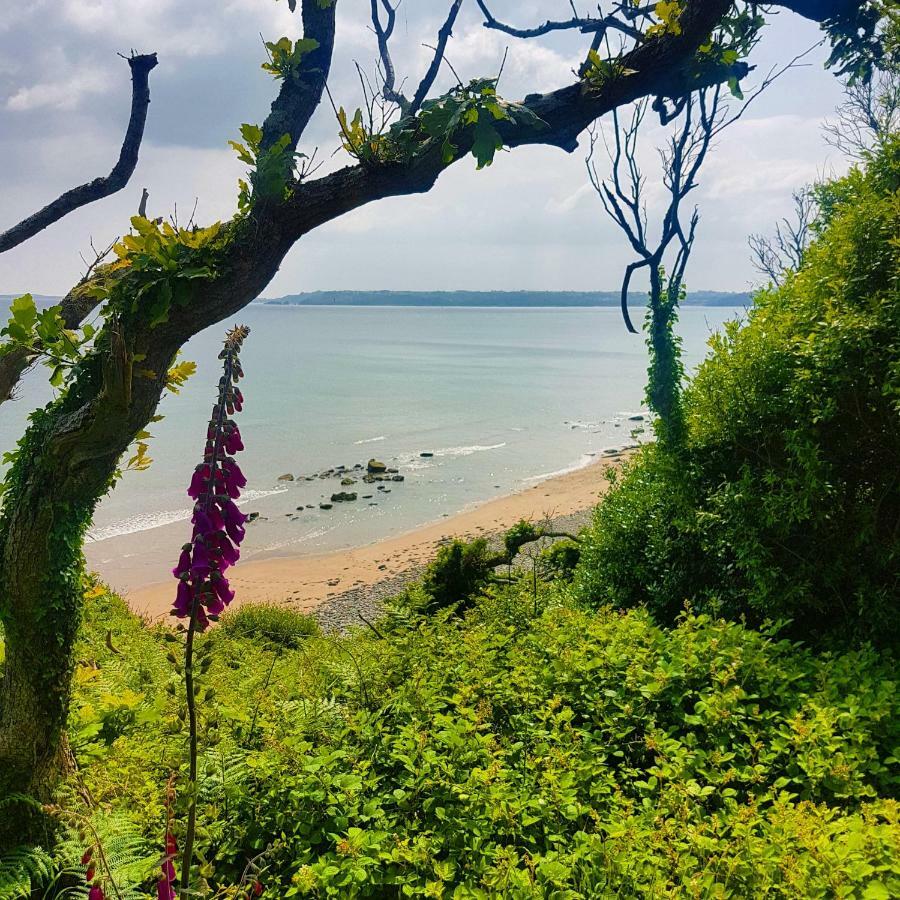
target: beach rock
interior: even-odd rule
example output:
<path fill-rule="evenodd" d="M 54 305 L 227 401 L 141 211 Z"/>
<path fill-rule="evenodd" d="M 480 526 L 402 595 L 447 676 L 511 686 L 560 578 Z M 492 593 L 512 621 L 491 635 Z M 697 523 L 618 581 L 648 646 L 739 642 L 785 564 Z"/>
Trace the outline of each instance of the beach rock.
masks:
<path fill-rule="evenodd" d="M 378 491 L 385 491 L 386 489 L 384 485 L 378 485 L 377 488 Z"/>
<path fill-rule="evenodd" d="M 362 464 L 358 463 L 353 466 L 354 470 L 358 470 L 363 468 Z"/>
<path fill-rule="evenodd" d="M 364 499 L 370 499 L 374 496 L 371 494 L 365 494 L 361 496 Z"/>
<path fill-rule="evenodd" d="M 389 474 L 397 474 L 399 470 L 396 468 L 387 468 L 386 471 Z"/>
<path fill-rule="evenodd" d="M 306 504 L 306 509 L 315 509 L 314 504 Z"/>
<path fill-rule="evenodd" d="M 628 421 L 644 421 L 644 414 L 636 414 L 628 417 Z"/>
<path fill-rule="evenodd" d="M 259 519 L 260 515 L 258 511 L 248 513 L 248 522 L 253 522 Z"/>
<path fill-rule="evenodd" d="M 400 474 L 395 474 L 390 478 L 394 482 L 402 482 L 405 480 L 405 476 L 404 476 Z"/>
<path fill-rule="evenodd" d="M 385 471 L 387 467 L 385 463 L 373 458 L 367 462 L 367 470 L 370 474 L 386 472 Z"/>
<path fill-rule="evenodd" d="M 290 473 L 286 473 L 279 476 L 277 480 L 280 481 L 294 481 L 294 475 Z"/>
<path fill-rule="evenodd" d="M 319 504 L 319 508 L 323 510 L 328 510 L 332 509 L 332 503 L 329 503 L 323 502 Z"/>
<path fill-rule="evenodd" d="M 363 482 L 370 484 L 375 482 L 375 476 L 371 475 L 372 474 L 368 474 L 362 477 Z"/>
<path fill-rule="evenodd" d="M 613 456 L 618 456 L 621 454 L 621 450 L 614 448 L 608 448 L 602 451 L 602 455 L 606 457 Z"/>
<path fill-rule="evenodd" d="M 420 452 L 419 456 L 422 458 L 431 458 L 435 455 L 433 454 L 435 453 L 427 451 L 425 452 Z"/>
<path fill-rule="evenodd" d="M 346 486 L 351 485 L 356 483 L 356 479 L 350 477 L 346 477 L 341 480 L 341 486 Z"/>
<path fill-rule="evenodd" d="M 355 501 L 357 498 L 357 492 L 348 492 L 342 491 L 331 495 L 331 502 L 346 502 Z"/>

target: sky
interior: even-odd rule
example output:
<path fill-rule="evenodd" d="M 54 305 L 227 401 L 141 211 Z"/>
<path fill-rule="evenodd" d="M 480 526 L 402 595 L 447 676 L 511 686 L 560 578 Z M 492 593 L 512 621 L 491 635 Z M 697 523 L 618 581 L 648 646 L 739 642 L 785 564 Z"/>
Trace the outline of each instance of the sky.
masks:
<path fill-rule="evenodd" d="M 261 69 L 264 40 L 301 36 L 299 13 L 291 14 L 284 0 L 32 0 L 0 7 L 0 230 L 10 226 L 70 187 L 109 172 L 118 154 L 130 106 L 129 68 L 117 53 L 157 51 L 160 65 L 151 74 L 151 104 L 138 166 L 129 185 L 120 193 L 75 212 L 24 245 L 0 256 L 0 293 L 62 294 L 78 280 L 92 251 L 127 230 L 144 186 L 150 191 L 149 213 L 188 219 L 196 201 L 196 220 L 202 224 L 232 216 L 243 166 L 228 146 L 243 122 L 262 122 L 278 86 Z M 573 154 L 549 147 L 528 147 L 498 154 L 492 166 L 478 172 L 471 156 L 452 165 L 429 194 L 384 200 L 350 213 L 302 238 L 262 295 L 271 297 L 311 290 L 366 289 L 431 290 L 615 290 L 631 257 L 625 238 L 607 218 L 585 175 L 586 138 Z M 689 289 L 744 291 L 759 283 L 746 246 L 748 233 L 771 231 L 776 218 L 789 213 L 791 191 L 820 176 L 843 171 L 847 163 L 822 140 L 821 126 L 840 100 L 840 84 L 822 65 L 828 52 L 820 47 L 757 99 L 740 119 L 720 136 L 702 171 L 694 198 L 702 216 L 687 279 Z M 508 47 L 499 93 L 510 100 L 569 83 L 584 51 L 585 37 L 576 33 L 525 42 L 482 27 L 475 0 L 465 1 L 446 55 L 463 79 L 495 74 Z M 338 0 L 337 35 L 330 89 L 336 103 L 352 110 L 362 103 L 355 62 L 374 75 L 377 50 L 369 22 L 369 0 Z M 402 0 L 393 45 L 399 77 L 414 86 L 424 71 L 448 0 Z M 757 66 L 744 86 L 818 41 L 815 25 L 785 11 L 774 17 L 750 61 Z M 324 162 L 320 174 L 351 162 L 340 148 L 334 112 L 324 101 L 299 145 Z M 492 0 L 494 15 L 523 26 L 569 15 L 569 0 Z M 650 220 L 663 197 L 655 148 L 665 135 L 652 121 L 642 137 L 640 159 L 647 178 Z M 435 88 L 440 91 L 454 82 L 446 66 Z"/>

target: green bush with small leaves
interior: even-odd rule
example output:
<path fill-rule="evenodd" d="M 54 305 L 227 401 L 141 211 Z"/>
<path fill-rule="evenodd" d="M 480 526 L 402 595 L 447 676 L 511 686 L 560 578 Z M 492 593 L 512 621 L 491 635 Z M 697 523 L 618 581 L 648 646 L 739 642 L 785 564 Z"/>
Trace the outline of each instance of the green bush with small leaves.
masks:
<path fill-rule="evenodd" d="M 220 624 L 221 630 L 229 636 L 250 638 L 260 643 L 292 647 L 300 646 L 304 640 L 319 633 L 318 624 L 312 616 L 300 613 L 289 607 L 264 604 L 248 603 L 226 613 L 222 618 Z"/>
<path fill-rule="evenodd" d="M 888 140 L 866 166 L 818 190 L 822 212 L 803 266 L 778 286 L 759 292 L 745 325 L 733 322 L 711 340 L 712 349 L 683 394 L 685 437 L 681 445 L 643 449 L 599 508 L 594 525 L 584 543 L 577 581 L 581 598 L 590 605 L 647 606 L 663 621 L 673 621 L 688 600 L 698 609 L 758 623 L 768 619 L 791 619 L 795 635 L 896 643 L 900 629 L 900 353 L 900 136 Z"/>
<path fill-rule="evenodd" d="M 229 898 L 251 859 L 265 898 L 498 897 L 526 898 L 671 897 L 887 898 L 900 893 L 900 704 L 895 657 L 871 648 L 825 653 L 732 622 L 686 613 L 668 630 L 643 610 L 590 612 L 577 607 L 564 580 L 538 581 L 536 601 L 530 572 L 491 588 L 462 615 L 450 609 L 382 628 L 383 638 L 366 628 L 344 638 L 311 634 L 297 646 L 265 646 L 254 631 L 219 626 L 197 640 L 211 662 L 199 685 L 205 749 L 199 773 L 201 893 Z M 102 824 L 103 810 L 115 809 L 120 833 L 140 832 L 120 861 L 129 896 L 153 896 L 154 885 L 139 878 L 163 842 L 165 782 L 184 783 L 184 734 L 166 630 L 144 625 L 114 596 L 92 591 L 78 663 L 72 731 L 79 770 L 72 787 L 85 788 L 94 806 L 83 811 Z M 74 732 L 88 710 L 125 691 L 138 696 L 132 714 L 111 732 Z M 10 865 L 38 880 L 41 866 L 17 858 Z"/>

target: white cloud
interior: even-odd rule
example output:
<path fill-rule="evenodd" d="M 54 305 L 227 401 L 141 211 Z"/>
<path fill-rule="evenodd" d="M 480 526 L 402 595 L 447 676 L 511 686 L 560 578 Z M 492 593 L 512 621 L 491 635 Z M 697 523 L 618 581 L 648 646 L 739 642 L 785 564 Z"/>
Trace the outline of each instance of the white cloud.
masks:
<path fill-rule="evenodd" d="M 9 111 L 20 112 L 44 108 L 60 110 L 74 110 L 88 97 L 105 93 L 110 88 L 111 76 L 108 70 L 99 68 L 82 68 L 67 77 L 58 80 L 41 82 L 27 87 L 21 87 L 9 96 L 5 105 Z"/>

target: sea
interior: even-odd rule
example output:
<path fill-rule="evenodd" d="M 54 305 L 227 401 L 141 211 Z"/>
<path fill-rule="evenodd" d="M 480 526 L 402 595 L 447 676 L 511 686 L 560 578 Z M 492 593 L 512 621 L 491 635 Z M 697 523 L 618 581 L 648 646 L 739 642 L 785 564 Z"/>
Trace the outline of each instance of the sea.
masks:
<path fill-rule="evenodd" d="M 237 417 L 246 449 L 238 458 L 248 480 L 241 508 L 259 515 L 248 528 L 241 557 L 299 556 L 358 546 L 404 532 L 591 462 L 606 450 L 653 437 L 642 403 L 648 358 L 643 335 L 628 334 L 614 308 L 502 308 L 251 306 L 243 311 L 239 320 L 251 329 L 242 354 L 244 411 Z M 218 354 L 226 327 L 226 322 L 200 333 L 186 345 L 180 359 L 196 361 L 197 371 L 177 395 L 164 396 L 159 412 L 165 417 L 150 427 L 149 453 L 154 463 L 145 471 L 128 471 L 97 508 L 85 551 L 89 566 L 120 591 L 165 580 L 190 532 L 191 502 L 184 492 L 202 452 L 219 372 Z M 685 307 L 678 323 L 688 372 L 704 357 L 711 334 L 744 310 L 726 307 Z M 32 410 L 53 398 L 42 368 L 27 374 L 16 402 L 4 404 L 0 413 L 0 452 L 12 450 Z M 362 482 L 342 488 L 337 478 L 306 480 L 330 468 L 364 466 L 371 457 L 399 470 L 405 480 L 387 483 L 383 491 Z M 358 500 L 318 508 L 339 490 L 357 491 Z"/>

